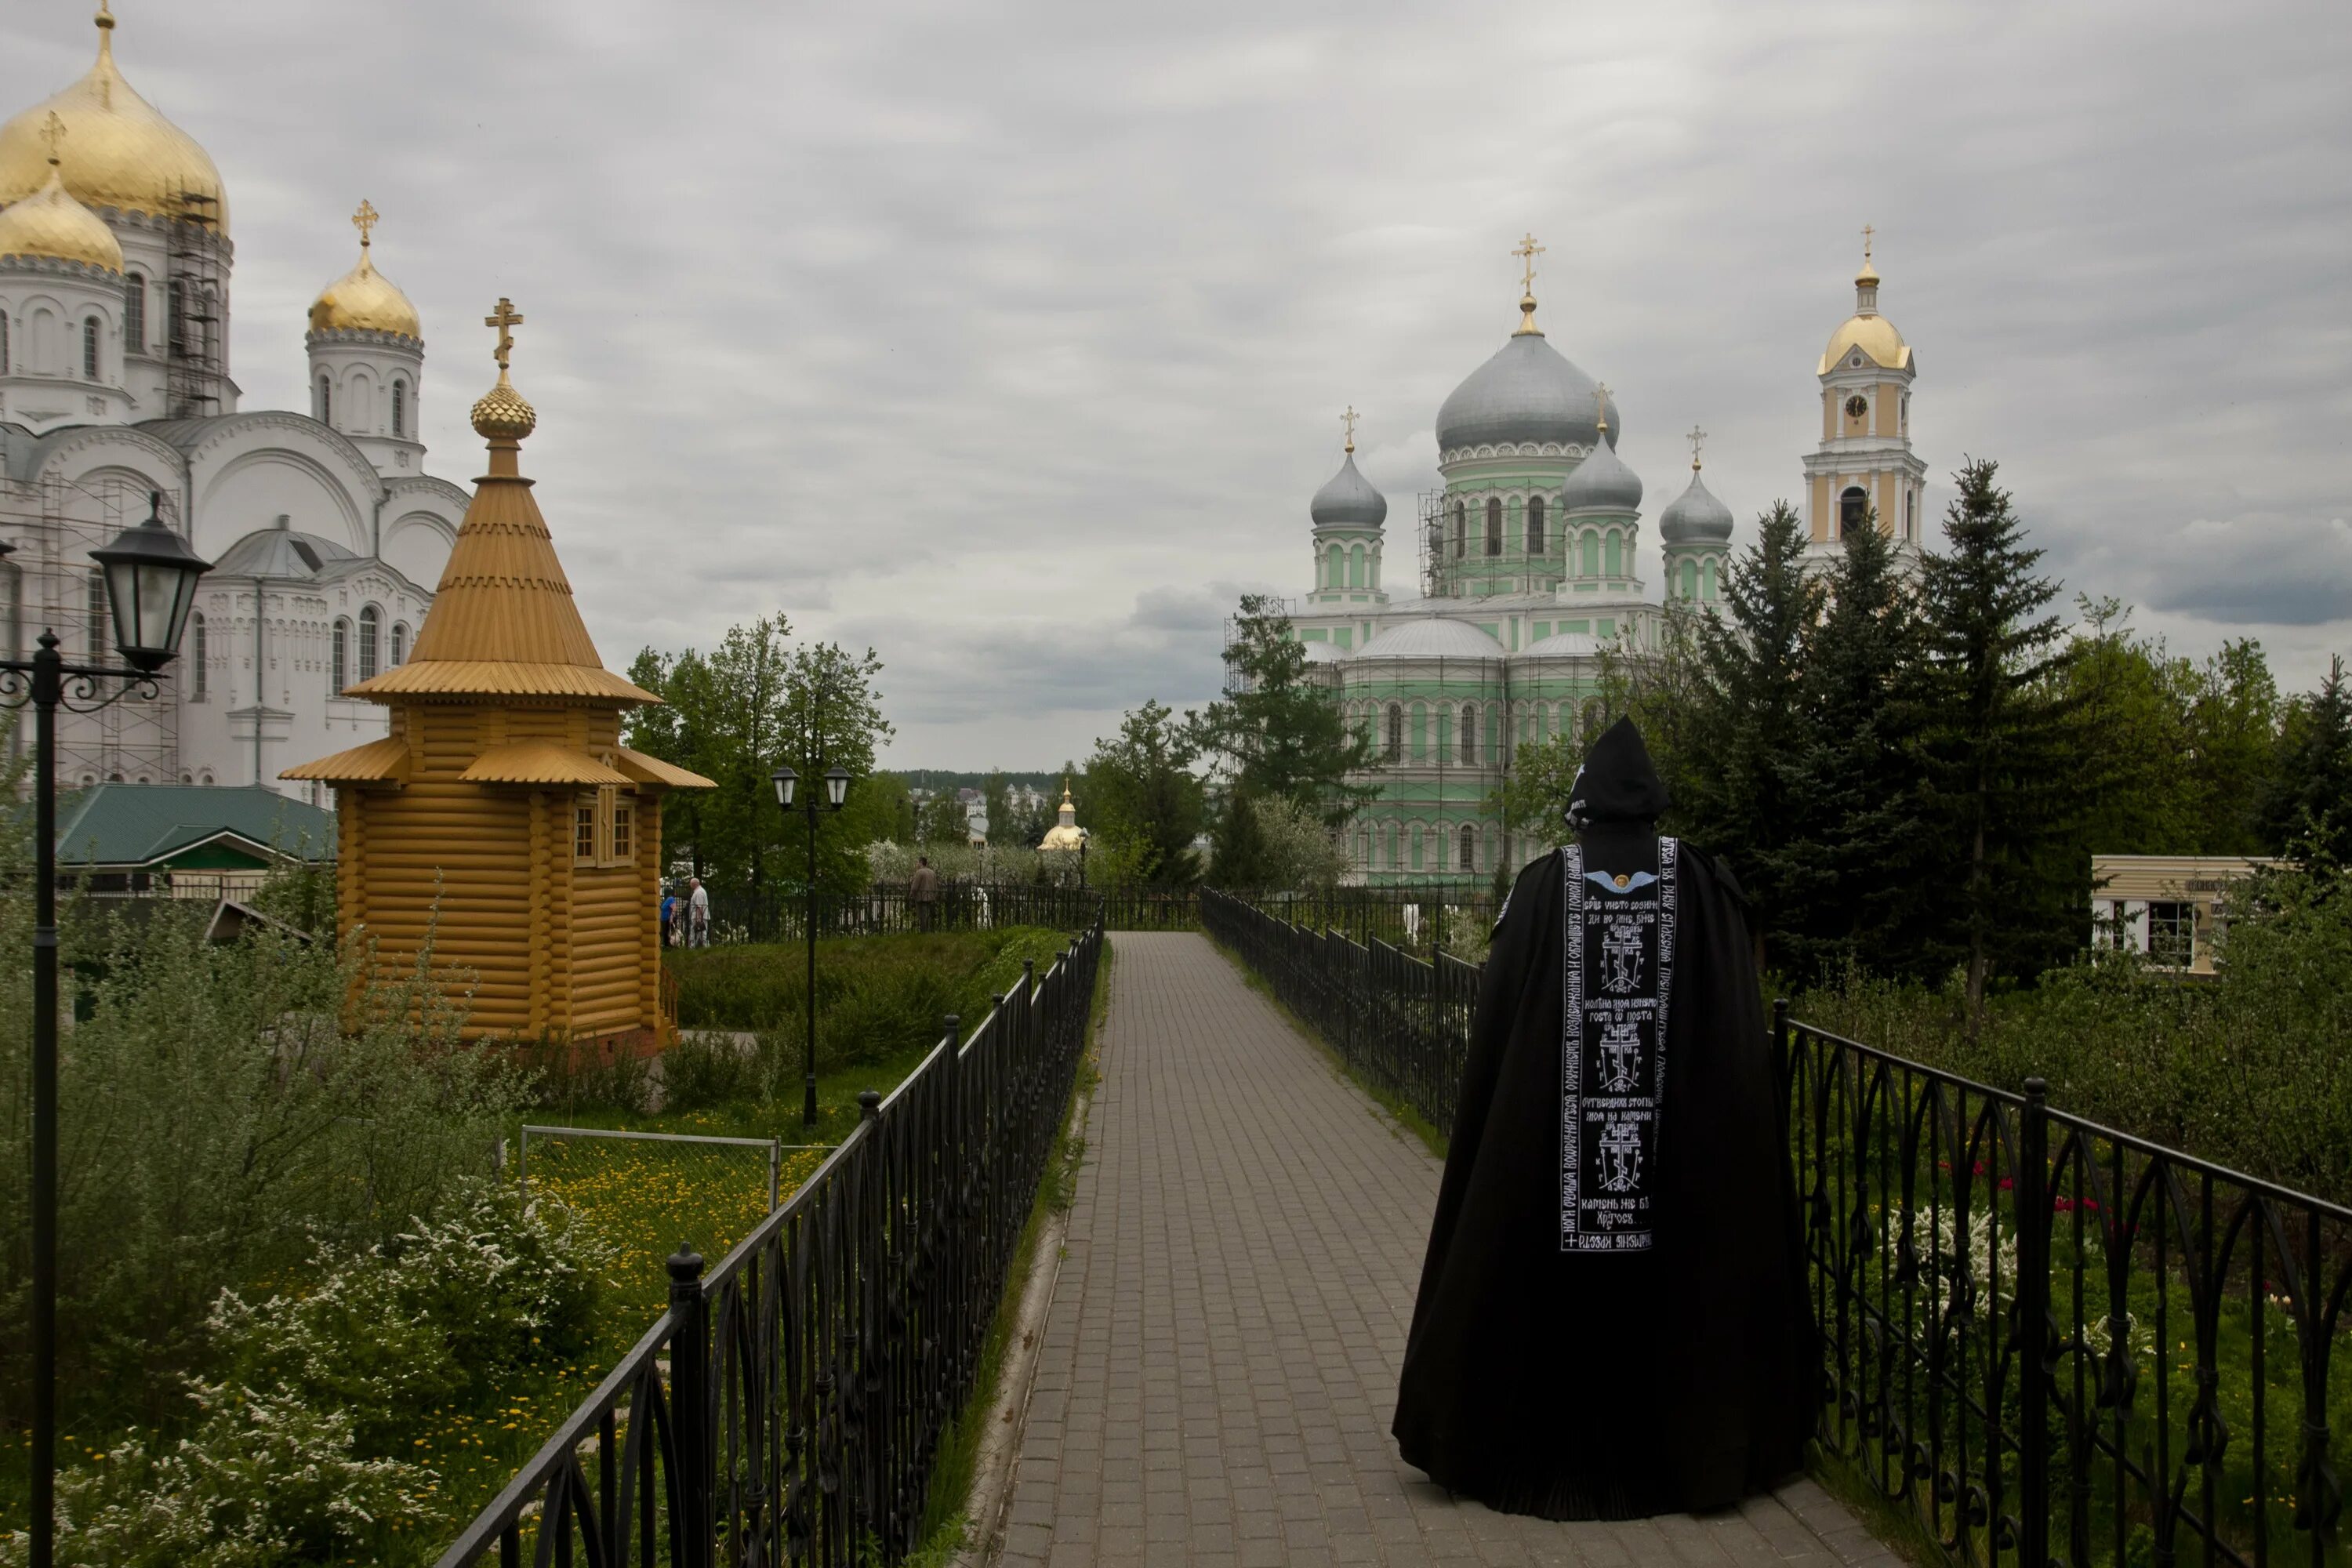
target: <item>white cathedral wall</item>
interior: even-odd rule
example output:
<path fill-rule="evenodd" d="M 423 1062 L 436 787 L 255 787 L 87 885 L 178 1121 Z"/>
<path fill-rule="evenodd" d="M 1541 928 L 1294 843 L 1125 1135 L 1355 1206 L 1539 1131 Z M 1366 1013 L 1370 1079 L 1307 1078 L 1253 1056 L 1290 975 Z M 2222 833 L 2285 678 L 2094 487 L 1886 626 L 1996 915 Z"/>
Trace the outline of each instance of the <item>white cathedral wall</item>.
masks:
<path fill-rule="evenodd" d="M 196 550 L 208 559 L 217 559 L 234 542 L 286 516 L 292 530 L 323 537 L 362 555 L 373 552 L 373 470 L 352 471 L 364 461 L 316 435 L 298 446 L 285 439 L 291 432 L 254 429 L 231 439 L 207 442 L 194 461 Z"/>
<path fill-rule="evenodd" d="M 457 524 L 433 512 L 415 510 L 394 519 L 384 529 L 381 558 L 416 584 L 436 586 L 453 547 Z"/>

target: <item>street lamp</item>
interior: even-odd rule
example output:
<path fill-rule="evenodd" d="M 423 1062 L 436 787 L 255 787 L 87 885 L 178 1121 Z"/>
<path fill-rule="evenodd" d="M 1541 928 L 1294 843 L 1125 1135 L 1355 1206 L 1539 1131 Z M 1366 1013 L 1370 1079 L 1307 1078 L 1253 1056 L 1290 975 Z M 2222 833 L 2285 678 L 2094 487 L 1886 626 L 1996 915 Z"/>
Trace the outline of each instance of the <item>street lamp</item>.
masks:
<path fill-rule="evenodd" d="M 32 1330 L 34 1369 L 31 1468 L 32 1565 L 51 1568 L 55 1562 L 56 1372 L 58 1139 L 58 939 L 55 912 L 55 711 L 94 712 L 132 691 L 154 698 L 159 671 L 175 657 L 198 578 L 211 567 L 160 520 L 160 492 L 151 492 L 151 516 L 91 554 L 102 571 L 122 667 L 67 665 L 53 630 L 45 630 L 30 660 L 0 659 L 0 708 L 36 710 L 36 850 L 32 1069 Z M 16 548 L 0 542 L 0 558 Z M 105 684 L 121 687 L 101 697 Z"/>
<path fill-rule="evenodd" d="M 807 975 L 805 1020 L 803 1126 L 814 1126 L 818 1118 L 815 1063 L 816 1043 L 816 836 L 819 818 L 818 801 L 813 792 L 797 805 L 806 820 L 807 875 L 804 911 Z M 837 764 L 822 774 L 826 806 L 835 813 L 842 809 L 853 775 Z M 788 765 L 777 768 L 771 776 L 779 807 L 785 812 L 794 811 L 799 774 Z"/>

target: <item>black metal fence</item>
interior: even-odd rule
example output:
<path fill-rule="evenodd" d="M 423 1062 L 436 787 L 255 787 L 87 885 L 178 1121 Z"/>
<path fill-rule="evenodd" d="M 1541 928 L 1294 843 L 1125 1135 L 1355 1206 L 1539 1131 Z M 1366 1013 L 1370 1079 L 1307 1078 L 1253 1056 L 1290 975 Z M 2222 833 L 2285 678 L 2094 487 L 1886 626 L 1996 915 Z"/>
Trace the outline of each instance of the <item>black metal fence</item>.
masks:
<path fill-rule="evenodd" d="M 1774 1026 L 1782 1103 L 1801 1203 L 1825 1381 L 1816 1435 L 1822 1448 L 1932 1536 L 1951 1562 L 1990 1568 L 2344 1563 L 2343 1489 L 2333 1436 L 2352 1421 L 2352 1355 L 2342 1354 L 2352 1282 L 2352 1212 L 2051 1109 L 2037 1079 L 2011 1094 L 1791 1021 L 1781 1005 Z M 1301 927 L 1223 895 L 1202 895 L 1203 922 L 1357 1068 L 1450 1127 L 1479 972 Z"/>
<path fill-rule="evenodd" d="M 1018 1238 L 1034 1200 L 1076 1077 L 1100 962 L 1104 928 L 1095 920 L 1042 977 L 1031 967 L 967 1040 L 951 1019 L 940 1046 L 887 1097 L 864 1094 L 861 1123 L 797 1193 L 706 1275 L 700 1256 L 672 1257 L 670 1307 L 439 1561 L 444 1568 L 482 1563 L 557 1564 L 829 1564 L 899 1560 L 916 1542 L 940 1437 L 969 1397 Z"/>

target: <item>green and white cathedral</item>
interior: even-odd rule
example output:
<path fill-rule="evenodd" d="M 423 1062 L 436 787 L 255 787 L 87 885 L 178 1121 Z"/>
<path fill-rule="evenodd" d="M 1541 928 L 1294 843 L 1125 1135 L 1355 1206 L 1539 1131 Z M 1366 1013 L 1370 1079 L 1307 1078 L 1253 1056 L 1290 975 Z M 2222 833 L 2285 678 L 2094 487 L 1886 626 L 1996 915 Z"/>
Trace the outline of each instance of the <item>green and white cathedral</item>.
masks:
<path fill-rule="evenodd" d="M 1718 603 L 1732 545 L 1733 514 L 1703 484 L 1696 441 L 1689 486 L 1657 518 L 1665 576 L 1663 603 L 1635 573 L 1643 484 L 1615 453 L 1621 417 L 1610 393 L 1550 344 L 1536 321 L 1530 273 L 1517 331 L 1444 400 L 1434 425 L 1444 486 L 1421 498 L 1410 596 L 1391 597 L 1385 584 L 1388 501 L 1355 468 L 1351 431 L 1340 469 L 1311 500 L 1314 590 L 1290 605 L 1293 628 L 1352 722 L 1371 738 L 1382 765 L 1363 780 L 1380 791 L 1346 832 L 1350 880 L 1370 886 L 1440 881 L 1478 886 L 1549 846 L 1504 832 L 1498 811 L 1518 745 L 1582 730 L 1609 658 L 1638 658 L 1659 647 L 1669 605 L 1710 614 Z M 1816 552 L 1827 548 L 1885 470 L 1889 500 L 1916 491 L 1920 466 L 1909 450 L 1910 349 L 1875 310 L 1877 278 L 1866 258 L 1854 315 L 1836 332 L 1820 370 L 1826 415 L 1822 446 L 1805 460 Z M 1916 551 L 1916 500 L 1873 510 L 1902 544 Z M 1839 420 L 1847 396 L 1873 401 L 1864 416 Z"/>

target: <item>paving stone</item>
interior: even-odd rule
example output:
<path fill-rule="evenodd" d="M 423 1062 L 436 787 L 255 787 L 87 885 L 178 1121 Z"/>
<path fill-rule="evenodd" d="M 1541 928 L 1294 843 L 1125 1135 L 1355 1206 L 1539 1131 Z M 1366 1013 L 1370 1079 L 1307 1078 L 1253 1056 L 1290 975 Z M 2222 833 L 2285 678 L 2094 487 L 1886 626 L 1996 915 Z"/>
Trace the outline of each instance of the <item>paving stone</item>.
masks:
<path fill-rule="evenodd" d="M 1019 1445 L 1003 1563 L 1086 1568 L 1183 1562 L 1203 1568 L 1311 1568 L 1318 1564 L 1477 1563 L 1589 1568 L 1894 1568 L 1893 1561 L 1837 1500 L 1808 1479 L 1703 1521 L 1560 1523 L 1506 1516 L 1453 1498 L 1398 1458 L 1387 1430 L 1440 1168 L 1417 1141 L 1399 1133 L 1198 934 L 1118 933 L 1099 1065 L 1062 1262 L 1042 1333 L 1031 1411 Z"/>

